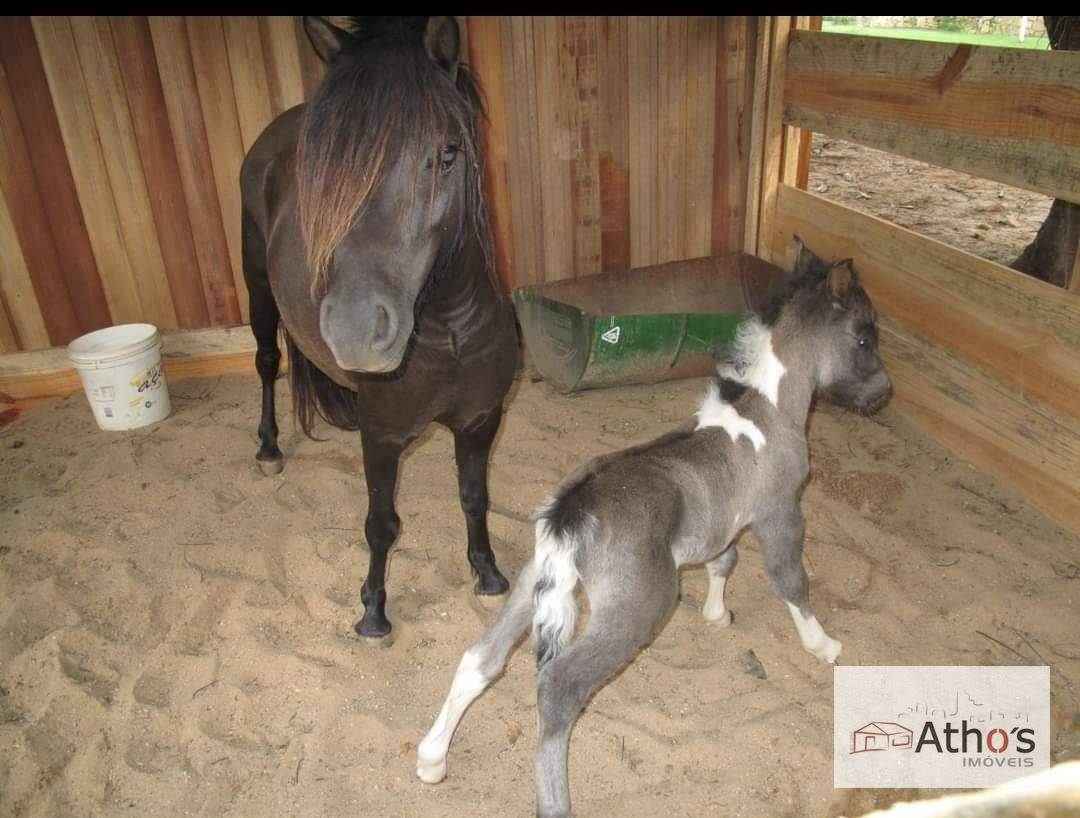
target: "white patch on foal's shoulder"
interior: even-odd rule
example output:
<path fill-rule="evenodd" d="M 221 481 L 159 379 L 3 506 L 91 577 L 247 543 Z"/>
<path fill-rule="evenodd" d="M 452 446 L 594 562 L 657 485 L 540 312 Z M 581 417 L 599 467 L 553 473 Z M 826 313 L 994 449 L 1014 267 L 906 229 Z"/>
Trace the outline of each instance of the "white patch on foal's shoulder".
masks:
<path fill-rule="evenodd" d="M 787 369 L 775 354 L 771 341 L 771 329 L 763 324 L 758 317 L 754 317 L 744 322 L 739 328 L 731 357 L 733 363 L 717 367 L 721 376 L 749 386 L 764 395 L 774 406 L 778 405 L 779 384 Z"/>
<path fill-rule="evenodd" d="M 716 383 L 710 383 L 703 403 L 696 415 L 698 419 L 697 430 L 713 427 L 719 427 L 725 430 L 734 443 L 740 435 L 747 437 L 757 452 L 766 443 L 764 435 L 753 421 L 740 415 L 732 405 L 722 400 Z"/>

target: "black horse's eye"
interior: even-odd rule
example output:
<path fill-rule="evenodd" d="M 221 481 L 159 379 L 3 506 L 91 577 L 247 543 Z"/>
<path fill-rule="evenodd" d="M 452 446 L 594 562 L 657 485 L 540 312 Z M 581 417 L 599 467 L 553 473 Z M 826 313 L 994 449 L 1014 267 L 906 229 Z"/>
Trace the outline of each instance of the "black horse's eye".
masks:
<path fill-rule="evenodd" d="M 459 152 L 459 147 L 452 145 L 448 145 L 442 148 L 440 156 L 440 168 L 443 173 L 447 172 L 453 164 Z"/>

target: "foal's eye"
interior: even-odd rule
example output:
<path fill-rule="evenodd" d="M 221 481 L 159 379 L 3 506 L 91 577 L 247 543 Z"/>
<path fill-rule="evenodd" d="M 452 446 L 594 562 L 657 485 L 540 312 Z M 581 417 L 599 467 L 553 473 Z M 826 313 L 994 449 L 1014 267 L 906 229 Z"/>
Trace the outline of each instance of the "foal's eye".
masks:
<path fill-rule="evenodd" d="M 440 168 L 443 173 L 447 172 L 453 164 L 459 152 L 458 146 L 448 145 L 443 148 L 440 155 Z"/>

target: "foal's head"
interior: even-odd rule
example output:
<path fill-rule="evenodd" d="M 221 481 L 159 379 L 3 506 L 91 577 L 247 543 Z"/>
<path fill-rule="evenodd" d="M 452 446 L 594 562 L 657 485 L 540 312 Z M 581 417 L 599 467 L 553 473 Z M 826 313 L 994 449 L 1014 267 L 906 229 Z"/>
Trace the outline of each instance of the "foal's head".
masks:
<path fill-rule="evenodd" d="M 891 383 L 878 352 L 877 314 L 849 258 L 829 264 L 809 250 L 799 237 L 794 237 L 796 263 L 786 296 L 775 304 L 765 318 L 768 323 L 784 322 L 788 330 L 800 338 L 800 346 L 810 354 L 818 393 L 835 402 L 865 414 L 874 413 L 886 403 L 891 393 Z"/>
<path fill-rule="evenodd" d="M 382 372 L 396 369 L 402 360 L 427 283 L 453 264 L 468 238 L 479 242 L 480 264 L 488 261 L 488 234 L 482 204 L 478 120 L 483 111 L 474 82 L 459 61 L 459 32 L 454 17 L 410 18 L 355 18 L 356 31 L 346 31 L 319 17 L 306 17 L 304 25 L 313 46 L 328 67 L 305 112 L 297 152 L 298 210 L 310 270 L 312 298 L 320 303 L 320 331 L 340 367 L 351 371 Z"/>

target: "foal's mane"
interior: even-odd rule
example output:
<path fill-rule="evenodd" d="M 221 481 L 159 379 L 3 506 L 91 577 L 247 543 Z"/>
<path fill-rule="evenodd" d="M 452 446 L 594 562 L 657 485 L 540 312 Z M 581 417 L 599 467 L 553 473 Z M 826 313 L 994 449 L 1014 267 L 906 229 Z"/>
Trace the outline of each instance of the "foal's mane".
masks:
<path fill-rule="evenodd" d="M 442 248 L 438 262 L 444 264 L 457 252 L 469 230 L 477 237 L 491 277 L 491 242 L 482 193 L 483 172 L 479 123 L 485 113 L 478 88 L 467 67 L 459 65 L 454 79 L 426 53 L 423 43 L 425 18 L 350 18 L 352 40 L 328 67 L 325 77 L 315 90 L 303 116 L 297 150 L 298 209 L 300 226 L 305 243 L 313 297 L 325 284 L 330 259 L 384 177 L 408 152 L 421 157 L 453 141 L 461 152 L 458 159 L 467 163 L 462 218 L 450 245 Z M 432 173 L 433 185 L 439 184 L 439 173 Z"/>

